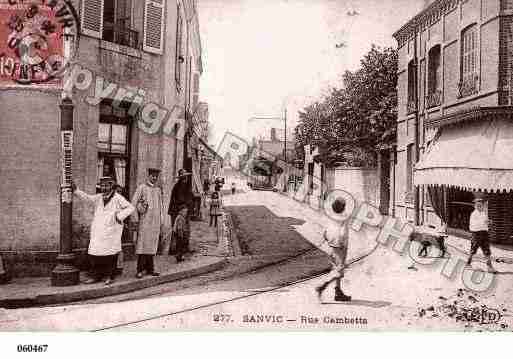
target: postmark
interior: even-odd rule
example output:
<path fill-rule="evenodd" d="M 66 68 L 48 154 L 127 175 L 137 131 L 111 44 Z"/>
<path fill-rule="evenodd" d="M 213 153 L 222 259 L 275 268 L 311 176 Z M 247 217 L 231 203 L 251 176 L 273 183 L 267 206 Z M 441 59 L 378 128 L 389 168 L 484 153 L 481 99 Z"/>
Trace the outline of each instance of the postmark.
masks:
<path fill-rule="evenodd" d="M 0 83 L 8 85 L 13 84 L 25 85 L 40 84 L 58 84 L 65 71 L 77 53 L 80 33 L 79 15 L 69 0 L 0 0 L 0 16 L 2 20 L 0 24 Z"/>

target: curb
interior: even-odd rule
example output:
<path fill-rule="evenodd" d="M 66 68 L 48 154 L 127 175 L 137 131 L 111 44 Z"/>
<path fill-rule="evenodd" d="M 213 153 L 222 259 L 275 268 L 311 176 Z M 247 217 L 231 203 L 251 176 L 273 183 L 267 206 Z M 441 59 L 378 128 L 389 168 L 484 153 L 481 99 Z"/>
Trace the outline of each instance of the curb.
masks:
<path fill-rule="evenodd" d="M 40 306 L 73 302 L 101 298 L 126 293 L 192 277 L 219 270 L 228 263 L 226 259 L 222 259 L 210 264 L 195 268 L 178 272 L 163 274 L 158 277 L 153 277 L 130 281 L 109 286 L 76 291 L 72 292 L 39 295 L 31 297 L 9 298 L 0 300 L 0 308 L 11 309 L 15 309 Z"/>
<path fill-rule="evenodd" d="M 241 256 L 242 252 L 241 251 L 240 244 L 236 233 L 235 232 L 235 228 L 233 223 L 232 216 L 230 212 L 226 210 L 223 210 L 221 222 L 223 227 L 223 240 L 225 243 L 225 247 L 229 253 L 227 253 L 230 257 L 234 257 Z"/>

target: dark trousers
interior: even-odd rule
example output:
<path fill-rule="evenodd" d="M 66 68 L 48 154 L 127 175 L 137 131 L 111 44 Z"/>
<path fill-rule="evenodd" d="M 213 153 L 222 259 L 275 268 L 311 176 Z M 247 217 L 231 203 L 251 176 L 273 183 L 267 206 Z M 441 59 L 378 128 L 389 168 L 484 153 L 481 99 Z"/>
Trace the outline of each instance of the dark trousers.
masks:
<path fill-rule="evenodd" d="M 216 228 L 218 225 L 218 216 L 216 215 L 210 215 L 210 222 L 209 226 L 212 226 L 213 222 Z"/>
<path fill-rule="evenodd" d="M 154 273 L 154 255 L 140 254 L 138 255 L 137 266 L 137 273 L 141 273 L 145 271 L 145 269 L 148 274 Z"/>
<path fill-rule="evenodd" d="M 177 236 L 176 239 L 176 257 L 177 261 L 179 261 L 183 260 L 183 256 L 189 251 L 187 239 L 182 236 Z"/>
<path fill-rule="evenodd" d="M 98 256 L 93 255 L 89 255 L 89 258 L 91 266 L 91 274 L 95 280 L 100 280 L 106 278 L 114 279 L 117 265 L 118 254 L 114 255 Z"/>
<path fill-rule="evenodd" d="M 491 252 L 489 239 L 488 232 L 486 231 L 479 231 L 477 232 L 472 232 L 471 248 L 470 253 L 471 255 L 475 255 L 477 252 L 480 247 L 484 255 L 488 257 L 491 256 Z"/>

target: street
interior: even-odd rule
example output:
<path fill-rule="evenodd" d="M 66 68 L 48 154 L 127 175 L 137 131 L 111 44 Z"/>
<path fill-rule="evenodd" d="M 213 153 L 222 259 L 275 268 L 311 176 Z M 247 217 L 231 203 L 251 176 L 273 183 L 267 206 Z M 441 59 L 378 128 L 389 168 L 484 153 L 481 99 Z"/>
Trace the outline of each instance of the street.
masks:
<path fill-rule="evenodd" d="M 449 279 L 441 275 L 439 265 L 418 266 L 411 271 L 412 259 L 407 255 L 402 256 L 389 248 L 381 245 L 367 257 L 350 267 L 343 282 L 344 290 L 354 298 L 351 302 L 339 303 L 333 301 L 333 288 L 327 288 L 320 304 L 313 289 L 323 278 L 318 276 L 327 263 L 325 256 L 312 246 L 321 236 L 322 227 L 305 206 L 277 193 L 249 191 L 244 193 L 224 196 L 224 205 L 239 219 L 239 229 L 246 237 L 246 256 L 268 256 L 283 253 L 291 259 L 247 273 L 222 279 L 211 277 L 211 281 L 183 287 L 169 285 L 116 297 L 64 306 L 10 310 L 0 310 L 0 326 L 1 330 L 104 331 L 191 329 L 269 329 L 396 330 L 507 330 L 513 323 L 509 314 L 513 307 L 509 274 L 499 275 L 494 289 L 484 294 L 467 291 L 458 277 Z M 253 207 L 275 218 L 267 228 L 260 228 L 263 224 L 259 218 L 247 215 Z M 487 308 L 476 315 L 476 308 Z M 287 227 L 281 223 L 286 217 Z M 498 269 L 508 269 L 505 264 Z"/>

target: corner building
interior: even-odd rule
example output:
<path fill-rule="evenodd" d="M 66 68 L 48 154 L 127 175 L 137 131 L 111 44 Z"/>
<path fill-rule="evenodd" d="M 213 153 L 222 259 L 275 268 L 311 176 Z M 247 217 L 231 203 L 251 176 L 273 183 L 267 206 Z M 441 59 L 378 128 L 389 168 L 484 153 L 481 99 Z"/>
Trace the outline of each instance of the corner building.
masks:
<path fill-rule="evenodd" d="M 186 107 L 194 113 L 193 105 L 198 103 L 200 77 L 202 72 L 201 45 L 196 0 L 71 0 L 80 17 L 81 33 L 77 55 L 73 61 L 73 69 L 78 66 L 92 73 L 92 82 L 85 90 L 74 88 L 72 100 L 74 105 L 73 179 L 79 187 L 89 193 L 95 193 L 100 176 L 110 175 L 116 178 L 127 198 L 131 198 L 138 184 L 145 181 L 148 167 L 162 168 L 161 180 L 164 192 L 164 205 L 168 205 L 171 190 L 178 169 L 183 167 L 185 116 Z M 60 128 L 60 108 L 62 85 L 17 85 L 2 77 L 0 84 L 0 169 L 3 177 L 0 183 L 0 253 L 14 276 L 47 275 L 54 267 L 59 245 L 59 225 L 61 169 Z M 73 200 L 73 247 L 81 254 L 87 248 L 92 210 L 88 204 Z M 134 112 L 129 110 L 138 100 L 142 105 L 152 103 L 167 111 L 165 120 L 156 131 L 142 131 L 138 120 L 141 106 Z M 86 99 L 95 95 L 95 89 L 101 78 L 104 89 L 109 84 L 114 84 L 116 88 L 97 104 L 91 105 Z M 123 238 L 123 247 L 129 254 L 133 246 L 126 232 Z"/>
<path fill-rule="evenodd" d="M 513 0 L 437 0 L 427 1 L 423 10 L 394 34 L 398 44 L 399 58 L 397 144 L 391 176 L 393 182 L 391 210 L 397 216 L 413 222 L 415 218 L 415 186 L 419 186 L 420 194 L 418 198 L 420 223 L 437 225 L 444 221 L 452 234 L 468 236 L 468 223 L 475 196 L 485 195 L 488 200 L 491 241 L 498 243 L 513 244 L 513 193 L 513 75 Z"/>

